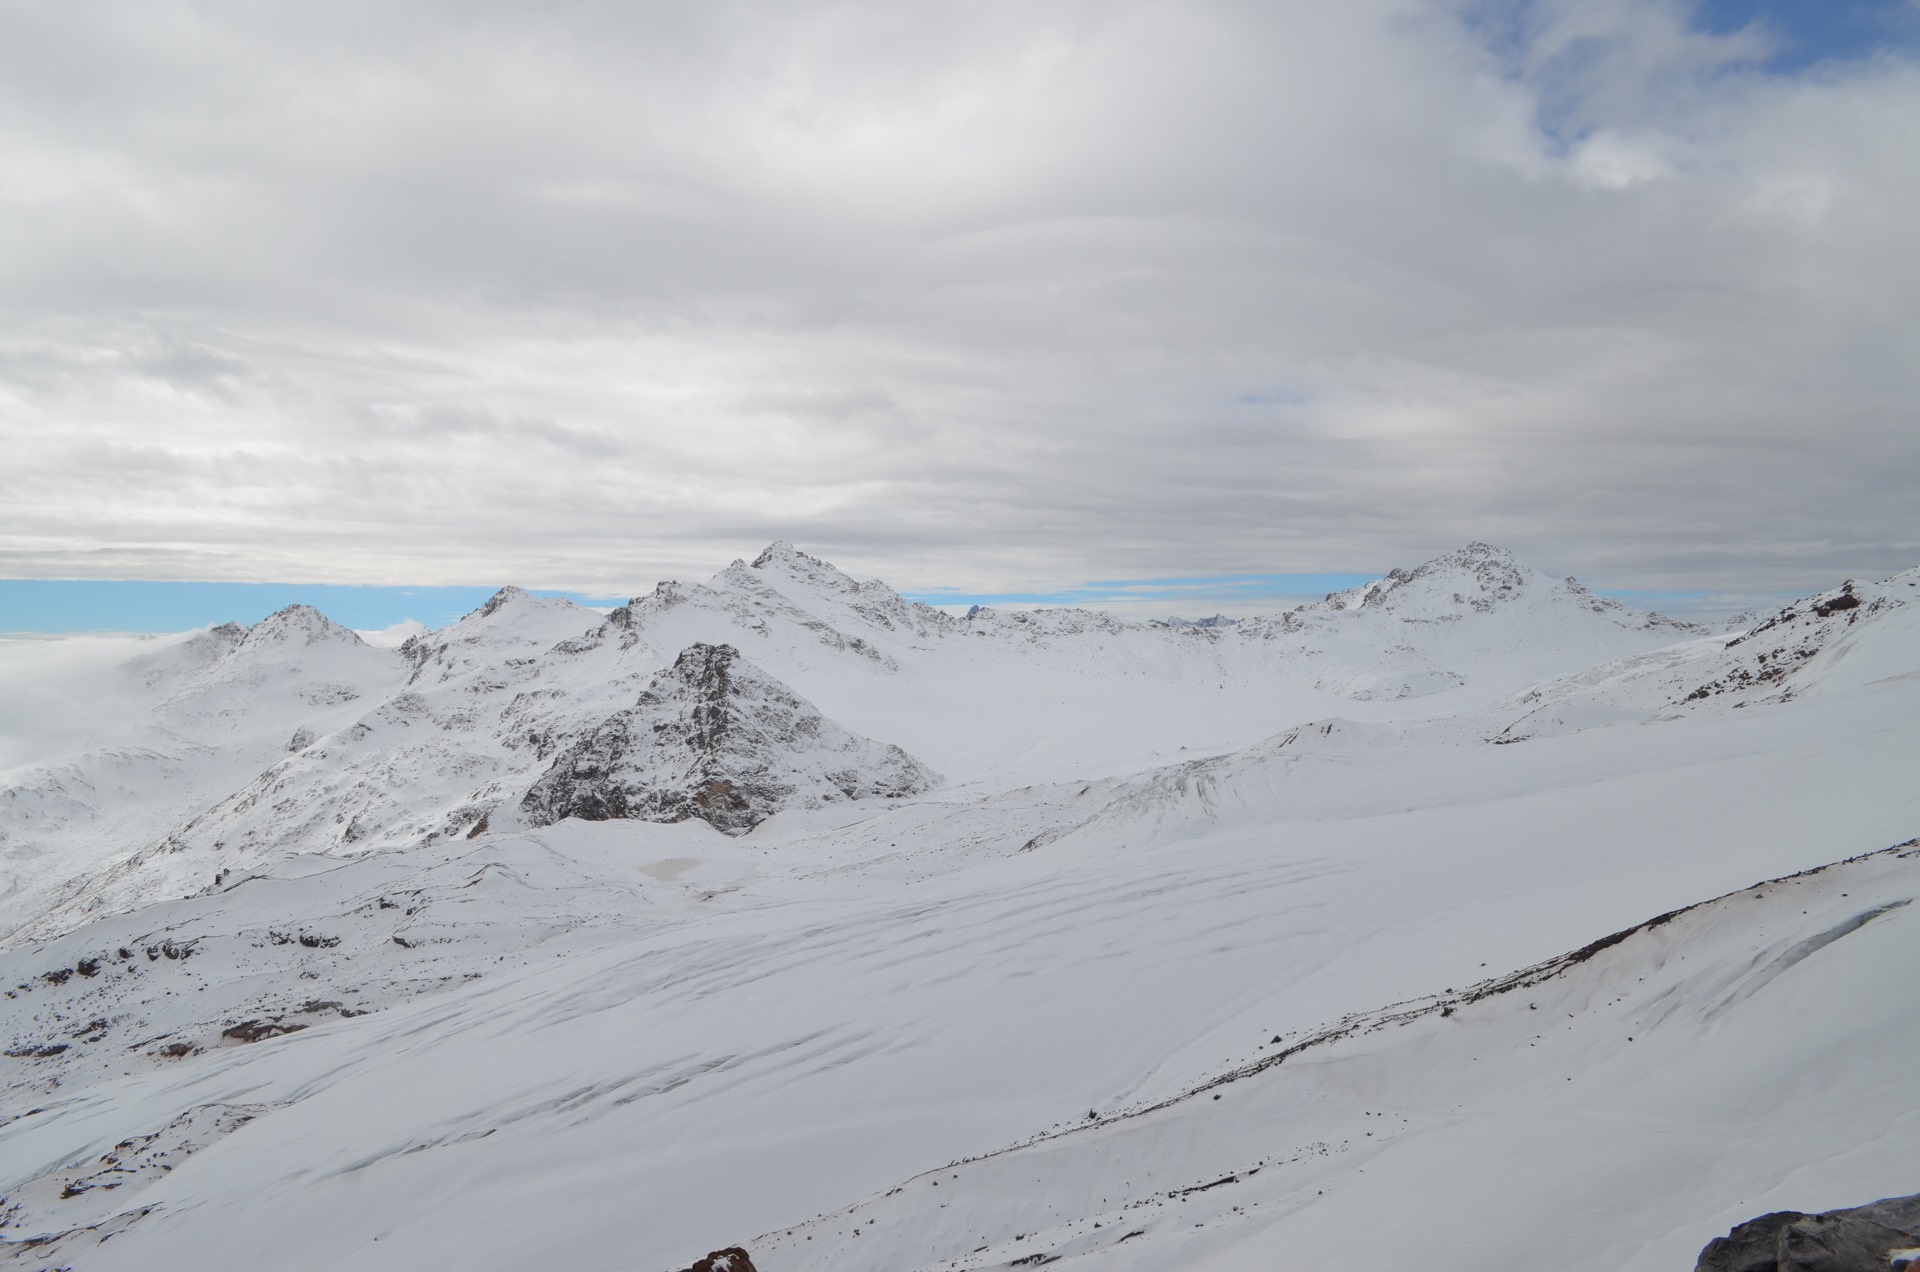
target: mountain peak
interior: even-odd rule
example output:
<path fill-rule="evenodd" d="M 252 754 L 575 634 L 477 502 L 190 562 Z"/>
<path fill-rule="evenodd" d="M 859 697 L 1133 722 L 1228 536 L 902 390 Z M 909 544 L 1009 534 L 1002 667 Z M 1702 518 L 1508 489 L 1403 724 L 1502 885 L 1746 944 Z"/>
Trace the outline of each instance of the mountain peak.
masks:
<path fill-rule="evenodd" d="M 246 631 L 243 643 L 249 645 L 300 643 L 310 645 L 326 641 L 338 641 L 357 645 L 362 643 L 358 635 L 328 618 L 311 605 L 297 602 L 269 615 Z M 228 630 L 224 627 L 215 631 Z"/>
<path fill-rule="evenodd" d="M 1537 584 L 1548 582 L 1547 576 L 1520 562 L 1510 551 L 1477 539 L 1409 569 L 1395 568 L 1378 580 L 1327 597 L 1326 604 L 1331 610 L 1401 610 L 1410 607 L 1421 611 L 1450 612 L 1464 609 L 1483 612 L 1516 597 Z"/>
<path fill-rule="evenodd" d="M 473 613 L 481 617 L 490 616 L 506 606 L 520 600 L 529 598 L 529 594 L 522 588 L 512 585 L 502 587 Z"/>
<path fill-rule="evenodd" d="M 876 742 L 845 730 L 781 682 L 749 663 L 732 645 L 696 643 L 683 650 L 670 667 L 657 674 L 633 707 L 612 716 L 560 756 L 523 799 L 522 807 L 538 825 L 570 817 L 588 820 L 631 819 L 665 822 L 699 819 L 728 834 L 743 834 L 781 809 L 869 797 L 898 797 L 926 790 L 938 778 L 899 747 Z"/>
<path fill-rule="evenodd" d="M 590 612 L 566 597 L 537 596 L 518 586 L 508 585 L 501 588 L 483 604 L 460 620 L 462 624 L 491 617 L 504 611 L 511 615 L 521 613 L 535 613 L 577 615 Z"/>
<path fill-rule="evenodd" d="M 863 598 L 868 602 L 887 603 L 903 608 L 904 604 L 888 586 L 876 580 L 863 583 L 830 562 L 800 550 L 784 539 L 769 545 L 750 565 L 743 567 L 737 563 L 722 573 L 723 577 L 730 575 L 737 581 L 762 586 L 767 575 L 803 586 L 809 595 L 832 594 L 842 599 Z M 745 574 L 749 569 L 758 573 L 754 575 Z"/>
<path fill-rule="evenodd" d="M 831 563 L 802 551 L 786 540 L 776 540 L 761 552 L 750 564 L 750 568 L 763 570 L 775 566 L 783 567 L 791 572 L 803 574 L 824 573 L 839 575 L 844 573 Z"/>

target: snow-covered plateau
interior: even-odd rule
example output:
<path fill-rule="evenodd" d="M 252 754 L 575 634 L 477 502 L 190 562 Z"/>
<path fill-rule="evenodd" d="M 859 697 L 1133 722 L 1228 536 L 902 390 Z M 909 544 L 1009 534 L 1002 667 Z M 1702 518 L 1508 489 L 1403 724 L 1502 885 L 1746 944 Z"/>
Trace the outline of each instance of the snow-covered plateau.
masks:
<path fill-rule="evenodd" d="M 667 583 L 607 615 L 509 588 L 455 624 L 382 649 L 308 608 L 172 637 L 0 641 L 0 1262 L 32 1269 L 678 1269 L 737 1245 L 760 1272 L 950 1269 L 1688 1269 L 1707 1242 L 1770 1210 L 1831 1211 L 1920 1190 L 1920 570 L 1837 586 L 1726 633 L 1629 610 L 1481 543 L 1290 612 L 1232 622 L 1135 623 L 1084 610 L 944 614 L 780 543 L 700 584 Z"/>

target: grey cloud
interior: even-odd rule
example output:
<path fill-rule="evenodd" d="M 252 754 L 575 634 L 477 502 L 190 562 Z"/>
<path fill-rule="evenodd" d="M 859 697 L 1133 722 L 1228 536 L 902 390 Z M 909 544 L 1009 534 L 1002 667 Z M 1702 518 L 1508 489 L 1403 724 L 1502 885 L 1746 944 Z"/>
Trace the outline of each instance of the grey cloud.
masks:
<path fill-rule="evenodd" d="M 0 573 L 105 575 L 128 568 L 338 581 L 523 583 L 620 591 L 705 570 L 782 536 L 902 585 L 1038 591 L 1091 578 L 1379 568 L 1478 536 L 1614 585 L 1772 590 L 1920 561 L 1910 490 L 1920 486 L 1920 269 L 1906 220 L 1920 193 L 1920 73 L 1902 56 L 1786 80 L 1758 73 L 1754 38 L 1693 35 L 1667 0 L 1486 6 L 1370 0 L 1349 4 L 256 5 L 79 3 L 0 16 L 0 490 Z"/>

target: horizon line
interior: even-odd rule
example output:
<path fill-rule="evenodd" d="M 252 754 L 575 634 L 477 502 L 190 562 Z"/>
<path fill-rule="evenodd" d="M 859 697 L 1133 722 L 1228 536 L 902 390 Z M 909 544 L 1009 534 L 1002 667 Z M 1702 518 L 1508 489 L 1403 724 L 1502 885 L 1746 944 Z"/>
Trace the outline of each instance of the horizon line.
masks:
<path fill-rule="evenodd" d="M 359 631 L 385 631 L 412 621 L 437 630 L 476 610 L 502 588 L 479 585 L 404 585 L 165 580 L 0 579 L 0 634 L 12 636 L 153 635 L 193 631 L 236 620 L 249 626 L 291 604 L 309 604 L 340 625 Z M 1236 611 L 1242 616 L 1314 601 L 1383 576 L 1345 572 L 1235 574 L 1099 580 L 1055 590 L 989 592 L 927 587 L 899 593 L 905 600 L 937 607 L 1022 606 L 1165 611 L 1153 616 L 1197 618 Z M 1736 594 L 1698 589 L 1594 588 L 1597 594 L 1649 608 L 1665 605 L 1695 613 L 1724 610 L 1728 614 L 1799 595 L 1795 592 Z M 524 588 L 531 596 L 564 598 L 590 610 L 610 611 L 638 596 L 559 588 Z"/>

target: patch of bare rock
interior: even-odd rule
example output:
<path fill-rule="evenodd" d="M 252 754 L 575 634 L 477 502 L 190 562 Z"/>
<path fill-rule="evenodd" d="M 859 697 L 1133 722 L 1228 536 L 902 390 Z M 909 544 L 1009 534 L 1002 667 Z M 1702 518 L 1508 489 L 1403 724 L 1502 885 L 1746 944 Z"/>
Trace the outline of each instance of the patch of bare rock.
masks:
<path fill-rule="evenodd" d="M 737 1246 L 712 1252 L 692 1265 L 683 1272 L 757 1272 L 747 1251 Z"/>
<path fill-rule="evenodd" d="M 932 787 L 939 778 L 903 749 L 850 733 L 778 680 L 750 664 L 733 646 L 696 643 L 680 653 L 672 666 L 658 674 L 632 707 L 613 714 L 558 757 L 522 800 L 522 809 L 536 826 L 572 817 L 588 820 L 632 819 L 673 823 L 697 818 L 728 834 L 741 835 L 781 809 L 863 798 L 908 796 Z"/>
<path fill-rule="evenodd" d="M 1716 1238 L 1705 1247 L 1696 1264 L 1696 1272 L 1891 1272 L 1920 1267 L 1920 1194 L 1879 1200 L 1859 1207 L 1810 1214 L 1794 1211 L 1772 1212 L 1736 1226 L 1726 1237 Z"/>

